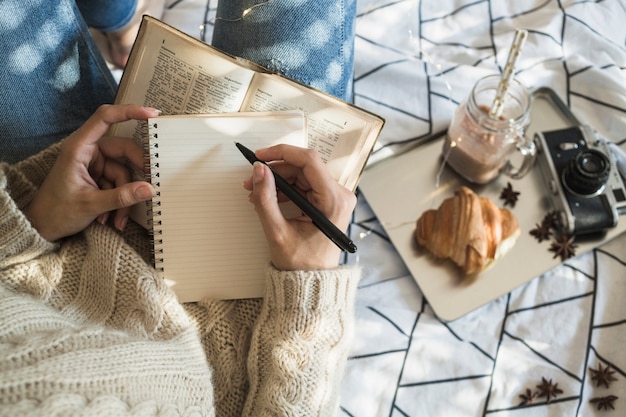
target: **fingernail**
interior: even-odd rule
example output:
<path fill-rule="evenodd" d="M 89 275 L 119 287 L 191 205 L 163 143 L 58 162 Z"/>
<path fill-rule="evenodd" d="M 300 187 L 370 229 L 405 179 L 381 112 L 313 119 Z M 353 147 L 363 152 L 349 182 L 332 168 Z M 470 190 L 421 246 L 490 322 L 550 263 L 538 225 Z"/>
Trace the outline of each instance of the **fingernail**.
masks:
<path fill-rule="evenodd" d="M 153 196 L 153 192 L 150 186 L 140 186 L 135 189 L 134 193 L 136 198 L 140 200 L 146 200 L 152 197 Z"/>
<path fill-rule="evenodd" d="M 265 174 L 265 170 L 263 164 L 259 162 L 255 162 L 253 166 L 253 182 L 256 184 L 261 182 L 262 181 Z"/>
<path fill-rule="evenodd" d="M 118 230 L 121 231 L 125 230 L 128 221 L 128 217 L 124 217 L 119 221 Z"/>
<path fill-rule="evenodd" d="M 151 107 L 146 107 L 146 109 L 157 113 L 158 115 L 162 114 L 162 111 L 158 109 Z"/>

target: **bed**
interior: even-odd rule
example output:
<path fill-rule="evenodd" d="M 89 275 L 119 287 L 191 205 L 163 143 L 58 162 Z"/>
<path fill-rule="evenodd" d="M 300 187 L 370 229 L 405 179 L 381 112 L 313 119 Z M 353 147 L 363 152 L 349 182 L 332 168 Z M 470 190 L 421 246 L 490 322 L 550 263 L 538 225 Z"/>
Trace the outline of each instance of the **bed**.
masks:
<path fill-rule="evenodd" d="M 626 233 L 571 258 L 454 320 L 440 320 L 387 233 L 386 226 L 368 202 L 368 193 L 358 190 L 359 201 L 350 232 L 360 249 L 346 261 L 360 264 L 364 271 L 356 308 L 357 327 L 342 387 L 340 415 L 359 417 L 382 416 L 570 416 L 625 415 L 626 404 Z M 527 28 L 529 36 L 516 67 L 516 77 L 530 88 L 549 87 L 582 123 L 593 126 L 600 134 L 626 150 L 626 24 L 626 6 L 623 0 L 534 0 L 520 1 L 492 0 L 357 0 L 355 103 L 387 119 L 372 161 L 389 164 L 400 154 L 414 151 L 445 131 L 453 112 L 479 77 L 502 71 L 515 28 Z M 169 0 L 163 20 L 209 43 L 217 0 Z"/>

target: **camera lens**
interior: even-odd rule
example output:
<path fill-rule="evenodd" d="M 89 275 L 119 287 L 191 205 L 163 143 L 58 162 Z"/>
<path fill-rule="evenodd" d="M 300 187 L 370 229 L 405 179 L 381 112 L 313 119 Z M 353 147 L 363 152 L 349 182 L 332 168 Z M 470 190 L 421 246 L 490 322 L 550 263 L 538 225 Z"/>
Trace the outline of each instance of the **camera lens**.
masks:
<path fill-rule="evenodd" d="M 578 153 L 571 159 L 563 172 L 563 179 L 567 187 L 573 192 L 584 196 L 593 195 L 602 189 L 609 176 L 610 170 L 610 162 L 605 154 L 595 149 L 587 149 Z"/>

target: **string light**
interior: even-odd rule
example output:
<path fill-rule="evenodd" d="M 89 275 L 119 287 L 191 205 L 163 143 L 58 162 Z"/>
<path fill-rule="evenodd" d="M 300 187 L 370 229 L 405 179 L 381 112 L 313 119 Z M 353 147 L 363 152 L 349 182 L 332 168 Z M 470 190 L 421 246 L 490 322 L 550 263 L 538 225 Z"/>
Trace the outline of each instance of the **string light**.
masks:
<path fill-rule="evenodd" d="M 216 21 L 219 20 L 229 22 L 235 22 L 243 20 L 248 14 L 252 12 L 255 8 L 267 5 L 267 4 L 272 2 L 275 0 L 266 0 L 266 1 L 256 4 L 244 10 L 243 11 L 240 17 L 233 19 L 228 19 L 220 17 L 216 17 L 212 20 Z"/>

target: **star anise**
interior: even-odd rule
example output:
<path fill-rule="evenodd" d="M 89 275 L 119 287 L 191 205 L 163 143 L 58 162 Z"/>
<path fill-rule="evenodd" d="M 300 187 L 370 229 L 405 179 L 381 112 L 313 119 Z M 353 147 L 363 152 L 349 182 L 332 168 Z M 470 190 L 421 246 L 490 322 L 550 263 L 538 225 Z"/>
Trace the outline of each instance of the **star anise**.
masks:
<path fill-rule="evenodd" d="M 547 240 L 552 236 L 551 226 L 545 221 L 540 224 L 536 224 L 535 228 L 528 232 L 540 242 Z"/>
<path fill-rule="evenodd" d="M 576 255 L 575 251 L 578 245 L 574 244 L 575 237 L 571 235 L 565 233 L 561 233 L 556 236 L 555 241 L 553 241 L 549 250 L 554 253 L 553 259 L 560 256 L 562 262 Z"/>
<path fill-rule="evenodd" d="M 546 397 L 546 402 L 549 403 L 554 398 L 558 395 L 564 392 L 558 388 L 558 383 L 552 383 L 552 379 L 548 380 L 542 377 L 542 383 L 536 387 L 539 389 L 538 397 Z"/>
<path fill-rule="evenodd" d="M 520 394 L 519 396 L 521 399 L 520 406 L 524 405 L 528 405 L 534 403 L 535 398 L 536 400 L 537 393 L 528 388 L 526 388 L 526 390 L 524 394 Z"/>
<path fill-rule="evenodd" d="M 618 398 L 619 397 L 612 395 L 608 395 L 610 396 L 601 397 L 597 397 L 590 399 L 590 403 L 595 404 L 597 404 L 597 409 L 600 410 L 609 410 L 609 408 L 613 410 L 615 409 L 613 404 Z"/>
<path fill-rule="evenodd" d="M 515 207 L 515 205 L 517 201 L 520 194 L 520 192 L 514 191 L 514 190 L 510 182 L 508 182 L 506 187 L 501 191 L 500 198 L 504 200 L 504 206 L 510 205 L 511 207 Z"/>
<path fill-rule="evenodd" d="M 601 363 L 598 364 L 598 369 L 588 368 L 591 373 L 591 379 L 596 382 L 596 387 L 603 385 L 607 388 L 609 388 L 610 383 L 618 379 L 612 375 L 616 372 L 608 365 L 603 368 Z"/>
<path fill-rule="evenodd" d="M 561 226 L 561 217 L 558 211 L 554 210 L 546 214 L 542 220 L 542 225 L 546 225 L 547 227 L 552 228 L 556 230 L 560 230 Z"/>

